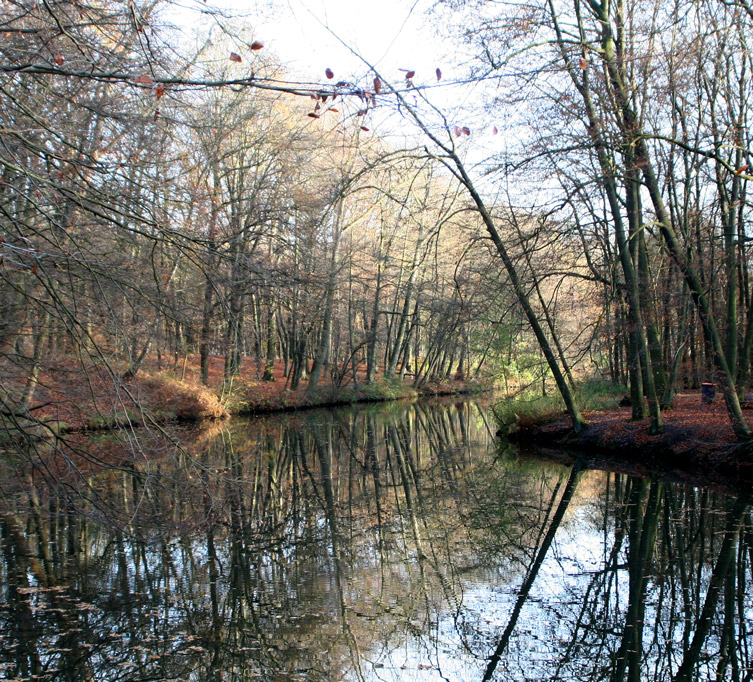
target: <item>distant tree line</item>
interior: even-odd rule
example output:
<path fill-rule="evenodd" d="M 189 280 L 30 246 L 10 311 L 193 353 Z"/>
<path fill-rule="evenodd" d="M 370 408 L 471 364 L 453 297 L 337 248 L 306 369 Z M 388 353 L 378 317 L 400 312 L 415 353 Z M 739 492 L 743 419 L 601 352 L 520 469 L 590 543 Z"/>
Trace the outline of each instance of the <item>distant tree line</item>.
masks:
<path fill-rule="evenodd" d="M 0 346 L 3 414 L 34 416 L 38 383 L 51 372 L 103 370 L 115 383 L 130 381 L 146 369 L 177 369 L 189 353 L 199 355 L 203 382 L 209 384 L 210 361 L 220 358 L 226 381 L 242 373 L 242 359 L 253 358 L 254 379 L 271 380 L 277 363 L 291 389 L 328 383 L 372 383 L 378 378 L 406 377 L 417 384 L 453 377 L 474 377 L 511 357 L 527 342 L 479 225 L 459 187 L 422 148 L 395 150 L 368 129 L 377 93 L 345 82 L 325 89 L 296 85 L 244 26 L 214 34 L 192 52 L 175 43 L 175 29 L 164 25 L 162 3 L 107 2 L 95 5 L 78 2 L 33 3 L 22 1 L 0 9 L 5 36 L 0 51 L 0 119 Z M 496 325 L 506 319 L 504 334 Z"/>
<path fill-rule="evenodd" d="M 676 2 L 658 9 L 646 2 L 574 0 L 561 6 L 547 1 L 511 6 L 439 3 L 455 11 L 479 57 L 472 78 L 503 82 L 483 115 L 498 120 L 509 143 L 505 154 L 486 158 L 484 184 L 473 172 L 479 128 L 457 125 L 431 106 L 417 76 L 394 85 L 375 70 L 367 85 L 327 79 L 323 85 L 294 83 L 247 27 L 226 22 L 199 47 L 186 49 L 164 23 L 161 3 L 14 3 L 3 7 L 4 42 L 0 48 L 2 112 L 0 202 L 0 354 L 4 358 L 2 408 L 6 414 L 34 413 L 36 385 L 45 372 L 71 366 L 102 368 L 118 383 L 145 370 L 177 368 L 188 354 L 198 354 L 205 384 L 212 358 L 220 357 L 227 381 L 243 371 L 243 358 L 253 358 L 254 378 L 270 380 L 279 365 L 290 388 L 406 376 L 416 383 L 488 372 L 559 387 L 577 430 L 582 424 L 574 388 L 577 378 L 594 375 L 629 384 L 634 419 L 647 417 L 656 433 L 677 389 L 712 381 L 719 387 L 738 438 L 750 436 L 743 413 L 753 353 L 753 293 L 750 276 L 748 115 L 751 11 L 746 2 Z M 400 150 L 379 137 L 375 109 L 394 105 L 401 116 L 418 124 L 428 144 Z"/>

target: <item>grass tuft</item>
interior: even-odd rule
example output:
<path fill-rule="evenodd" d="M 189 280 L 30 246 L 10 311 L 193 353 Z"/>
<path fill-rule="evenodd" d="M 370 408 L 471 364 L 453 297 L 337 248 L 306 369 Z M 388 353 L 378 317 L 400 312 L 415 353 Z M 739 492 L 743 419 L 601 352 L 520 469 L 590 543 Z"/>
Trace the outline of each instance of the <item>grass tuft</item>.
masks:
<path fill-rule="evenodd" d="M 527 391 L 497 404 L 494 408 L 495 418 L 502 432 L 508 434 L 527 430 L 556 420 L 562 417 L 566 407 L 559 393 L 551 393 L 545 396 L 531 391 Z M 576 386 L 576 399 L 580 408 L 584 412 L 616 409 L 626 390 L 624 386 L 599 379 L 583 381 Z"/>

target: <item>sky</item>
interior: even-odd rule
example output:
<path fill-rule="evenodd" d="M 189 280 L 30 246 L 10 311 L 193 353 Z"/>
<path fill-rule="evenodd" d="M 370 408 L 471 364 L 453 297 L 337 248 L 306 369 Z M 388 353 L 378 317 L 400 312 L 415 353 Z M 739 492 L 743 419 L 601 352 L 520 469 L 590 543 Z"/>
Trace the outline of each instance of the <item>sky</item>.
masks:
<path fill-rule="evenodd" d="M 462 108 L 470 101 L 479 102 L 478 92 L 472 92 L 473 88 L 455 85 L 467 75 L 462 65 L 468 58 L 463 46 L 451 33 L 451 13 L 443 12 L 441 16 L 431 10 L 437 0 L 242 0 L 208 0 L 208 5 L 200 0 L 178 0 L 171 6 L 176 10 L 181 6 L 186 13 L 171 11 L 171 20 L 187 26 L 208 21 L 205 12 L 217 8 L 234 18 L 235 31 L 240 22 L 251 28 L 251 34 L 244 35 L 245 40 L 264 42 L 264 54 L 286 67 L 289 80 L 330 84 L 341 80 L 371 89 L 373 76 L 366 62 L 375 66 L 383 80 L 399 86 L 404 83 L 406 71 L 416 72 L 412 80 L 414 86 L 426 88 L 423 93 L 446 112 Z M 243 71 L 255 56 L 239 42 L 238 52 L 244 58 L 237 70 Z M 326 70 L 332 70 L 333 80 L 327 80 Z M 472 122 L 457 120 L 461 127 Z M 441 22 L 441 30 L 436 30 L 436 25 Z"/>
<path fill-rule="evenodd" d="M 250 3 L 239 0 L 224 0 L 225 6 L 243 13 L 247 12 L 250 20 L 257 28 L 260 40 L 293 72 L 311 80 L 322 80 L 327 67 L 333 71 L 337 80 L 349 80 L 366 74 L 368 69 L 361 60 L 350 51 L 348 46 L 379 68 L 389 78 L 399 79 L 404 76 L 400 68 L 415 70 L 417 82 L 422 73 L 426 79 L 434 78 L 435 68 L 447 69 L 440 56 L 446 47 L 432 29 L 427 14 L 432 2 L 425 0 L 382 0 L 367 2 L 356 0 L 276 0 L 274 9 L 264 2 Z"/>
<path fill-rule="evenodd" d="M 482 109 L 480 89 L 472 86 L 455 86 L 452 82 L 464 79 L 465 73 L 461 65 L 467 59 L 462 46 L 455 44 L 446 24 L 440 32 L 435 27 L 439 17 L 430 10 L 437 0 L 274 0 L 275 10 L 262 2 L 249 4 L 235 0 L 224 0 L 229 8 L 242 11 L 245 6 L 251 24 L 257 28 L 258 37 L 293 74 L 306 80 L 326 82 L 325 69 L 332 69 L 335 81 L 351 81 L 370 87 L 373 75 L 358 54 L 375 66 L 383 77 L 395 84 L 404 82 L 406 70 L 416 71 L 412 81 L 417 86 L 430 86 L 425 95 L 443 110 L 452 124 L 474 127 L 474 140 L 467 141 L 472 146 L 480 134 L 484 134 L 489 144 L 500 141 L 488 139 L 495 123 L 485 116 L 482 122 L 472 116 L 472 111 Z M 444 12 L 441 21 L 446 22 L 449 13 Z M 437 69 L 441 70 L 441 81 L 437 80 Z"/>
<path fill-rule="evenodd" d="M 359 55 L 375 66 L 383 78 L 397 85 L 405 81 L 405 70 L 416 71 L 412 81 L 417 86 L 431 86 L 423 92 L 443 113 L 451 127 L 469 127 L 473 134 L 454 141 L 463 147 L 466 161 L 483 173 L 490 153 L 501 151 L 507 144 L 504 135 L 492 134 L 497 123 L 482 106 L 484 84 L 454 85 L 454 81 L 464 79 L 463 62 L 468 61 L 463 46 L 453 42 L 447 21 L 449 14 L 443 12 L 441 32 L 434 28 L 439 17 L 430 10 L 437 0 L 240 0 L 209 0 L 206 6 L 199 0 L 187 0 L 200 9 L 218 7 L 230 15 L 243 18 L 252 29 L 249 39 L 263 41 L 265 52 L 286 67 L 291 79 L 325 84 L 342 80 L 371 88 L 373 75 Z M 397 146 L 424 143 L 424 139 L 406 117 L 388 107 L 371 117 L 365 124 Z M 332 70 L 334 77 L 330 82 L 325 75 L 327 68 Z M 254 58 L 243 52 L 244 66 Z M 438 83 L 436 71 L 439 67 L 442 78 Z M 436 116 L 424 107 L 429 119 Z"/>

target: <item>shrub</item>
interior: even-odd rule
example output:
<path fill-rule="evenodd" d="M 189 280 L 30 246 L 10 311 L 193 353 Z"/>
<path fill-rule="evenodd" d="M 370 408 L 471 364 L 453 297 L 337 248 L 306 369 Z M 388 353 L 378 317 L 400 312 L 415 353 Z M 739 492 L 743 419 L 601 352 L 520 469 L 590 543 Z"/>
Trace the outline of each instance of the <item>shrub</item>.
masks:
<path fill-rule="evenodd" d="M 139 387 L 147 406 L 157 417 L 166 418 L 176 418 L 181 420 L 196 421 L 207 418 L 223 418 L 228 415 L 219 398 L 212 390 L 204 386 L 183 381 L 164 373 L 145 374 L 140 378 Z"/>
<path fill-rule="evenodd" d="M 627 388 L 623 385 L 617 384 L 600 378 L 594 379 L 586 380 L 578 384 L 576 393 L 579 404 L 583 410 L 608 410 L 617 408 L 621 399 L 627 393 Z"/>
<path fill-rule="evenodd" d="M 521 394 L 514 398 L 506 400 L 494 406 L 493 411 L 495 419 L 503 432 L 510 433 L 530 428 L 537 424 L 545 423 L 558 418 L 562 415 L 565 406 L 559 394 L 550 394 L 545 396 Z"/>

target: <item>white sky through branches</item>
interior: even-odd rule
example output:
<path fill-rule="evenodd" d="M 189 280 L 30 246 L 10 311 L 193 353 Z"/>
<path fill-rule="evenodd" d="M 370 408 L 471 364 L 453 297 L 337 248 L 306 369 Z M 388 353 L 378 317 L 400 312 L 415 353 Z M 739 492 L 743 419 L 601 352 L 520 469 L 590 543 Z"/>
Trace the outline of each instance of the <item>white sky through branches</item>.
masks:
<path fill-rule="evenodd" d="M 468 48 L 455 42 L 460 31 L 453 31 L 451 14 L 446 11 L 439 15 L 430 11 L 436 0 L 382 0 L 370 2 L 351 0 L 210 0 L 207 4 L 194 0 L 193 8 L 212 11 L 214 6 L 228 17 L 228 25 L 250 27 L 246 38 L 264 42 L 264 52 L 285 67 L 288 77 L 293 80 L 329 84 L 344 80 L 368 89 L 372 87 L 373 74 L 360 56 L 377 68 L 382 77 L 398 87 L 404 84 L 406 69 L 416 71 L 412 81 L 432 103 L 440 108 L 450 127 L 469 128 L 472 134 L 456 141 L 464 148 L 471 166 L 487 167 L 488 153 L 505 147 L 504 135 L 495 136 L 492 132 L 496 122 L 483 105 L 485 83 L 468 81 Z M 391 138 L 395 146 L 421 144 L 425 141 L 410 121 L 398 111 L 380 107 L 365 123 L 382 137 Z M 242 69 L 255 58 L 238 44 L 238 50 L 244 58 Z M 433 125 L 441 124 L 434 113 L 424 107 L 425 121 L 433 120 Z M 335 76 L 329 81 L 324 73 L 330 68 Z M 411 104 L 418 102 L 415 95 L 407 94 Z M 436 79 L 438 67 L 441 71 L 441 80 Z M 379 104 L 390 102 L 384 96 Z M 441 20 L 440 31 L 435 24 Z"/>
<path fill-rule="evenodd" d="M 360 59 L 339 42 L 338 38 L 384 72 L 385 77 L 397 81 L 403 77 L 400 68 L 416 70 L 416 81 L 430 82 L 437 67 L 450 72 L 450 65 L 442 63 L 442 42 L 434 33 L 428 22 L 427 13 L 430 3 L 423 0 L 382 0 L 378 2 L 360 2 L 356 0 L 276 0 L 272 6 L 261 3 L 252 9 L 245 5 L 251 23 L 258 28 L 260 40 L 293 72 L 311 80 L 322 80 L 326 68 L 332 69 L 337 80 L 350 80 L 364 76 L 368 69 Z M 237 0 L 225 0 L 229 9 L 236 7 L 242 12 L 244 3 Z"/>

